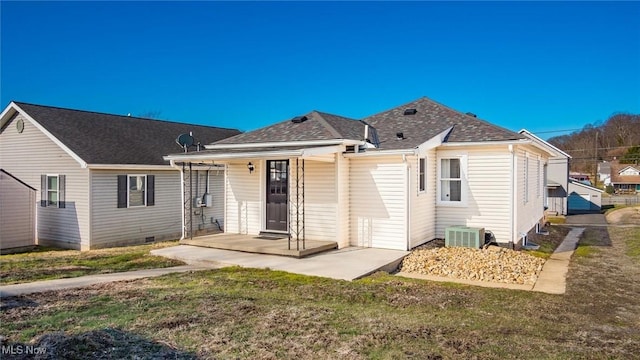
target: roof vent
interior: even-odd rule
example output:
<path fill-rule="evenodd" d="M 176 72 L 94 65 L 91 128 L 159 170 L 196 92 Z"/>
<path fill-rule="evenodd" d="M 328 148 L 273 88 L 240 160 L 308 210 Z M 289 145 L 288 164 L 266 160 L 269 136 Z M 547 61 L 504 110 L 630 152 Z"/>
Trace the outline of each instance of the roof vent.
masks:
<path fill-rule="evenodd" d="M 308 118 L 305 116 L 296 116 L 290 121 L 293 123 L 301 123 L 307 120 Z"/>
<path fill-rule="evenodd" d="M 410 109 L 405 109 L 404 111 L 404 115 L 415 115 L 417 112 L 418 111 L 414 108 L 408 108 Z"/>
<path fill-rule="evenodd" d="M 476 118 L 477 118 L 477 115 L 473 113 L 469 112 L 467 112 L 466 115 Z"/>
<path fill-rule="evenodd" d="M 396 135 L 397 140 L 404 140 L 405 138 L 403 132 L 397 132 Z"/>

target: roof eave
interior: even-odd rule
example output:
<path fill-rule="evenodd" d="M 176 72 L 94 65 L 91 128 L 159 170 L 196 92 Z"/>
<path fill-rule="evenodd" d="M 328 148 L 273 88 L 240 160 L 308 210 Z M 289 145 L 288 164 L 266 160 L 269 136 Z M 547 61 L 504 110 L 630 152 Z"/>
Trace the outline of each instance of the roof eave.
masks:
<path fill-rule="evenodd" d="M 398 155 L 414 155 L 418 154 L 418 148 L 410 148 L 408 149 L 402 149 L 380 150 L 368 150 L 363 152 L 351 153 L 347 153 L 343 155 L 348 158 L 359 157 L 383 156 Z"/>
<path fill-rule="evenodd" d="M 165 165 L 156 165 L 134 164 L 87 164 L 87 168 L 91 170 L 174 170 L 169 164 Z"/>
<path fill-rule="evenodd" d="M 540 143 L 540 145 L 550 148 L 552 151 L 557 152 L 557 156 L 561 156 L 569 158 L 572 156 L 553 145 L 542 139 L 525 129 L 520 129 L 519 133 L 531 138 L 535 141 Z"/>
<path fill-rule="evenodd" d="M 334 146 L 329 146 L 288 150 L 258 151 L 250 151 L 234 153 L 219 153 L 215 154 L 207 153 L 191 153 L 168 155 L 163 157 L 166 161 L 181 162 L 206 161 L 217 161 L 240 159 L 246 159 L 284 157 L 299 157 L 303 158 L 323 155 L 327 154 L 336 153 L 344 151 L 344 146 L 340 145 L 332 145 Z"/>
<path fill-rule="evenodd" d="M 499 145 L 519 145 L 532 144 L 533 142 L 532 140 L 522 139 L 515 139 L 511 140 L 506 140 L 486 141 L 464 142 L 445 142 L 440 145 L 446 147 L 472 146 L 476 146 Z"/>
<path fill-rule="evenodd" d="M 234 144 L 215 144 L 204 145 L 205 149 L 209 150 L 226 149 L 254 148 L 271 147 L 309 146 L 338 145 L 360 145 L 365 142 L 361 140 L 345 139 L 328 139 L 326 140 L 313 140 L 299 141 L 277 142 L 240 143 Z"/>

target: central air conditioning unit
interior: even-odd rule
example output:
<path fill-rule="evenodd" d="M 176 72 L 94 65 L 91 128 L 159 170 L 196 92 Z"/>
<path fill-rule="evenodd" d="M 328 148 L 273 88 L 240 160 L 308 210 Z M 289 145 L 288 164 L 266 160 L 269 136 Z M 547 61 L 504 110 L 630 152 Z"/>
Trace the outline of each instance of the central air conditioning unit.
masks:
<path fill-rule="evenodd" d="M 453 226 L 445 229 L 445 247 L 460 247 L 481 248 L 484 244 L 485 237 L 484 234 L 484 228 L 475 228 L 463 226 Z"/>

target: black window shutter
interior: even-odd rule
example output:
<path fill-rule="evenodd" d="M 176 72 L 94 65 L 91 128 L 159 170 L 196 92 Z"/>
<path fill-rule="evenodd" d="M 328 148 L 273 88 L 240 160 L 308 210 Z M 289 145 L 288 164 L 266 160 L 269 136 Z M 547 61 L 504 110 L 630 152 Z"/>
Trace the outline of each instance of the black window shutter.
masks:
<path fill-rule="evenodd" d="M 47 176 L 45 175 L 41 175 L 41 197 L 40 206 L 42 207 L 46 207 L 47 203 L 47 193 L 46 189 L 47 185 Z"/>
<path fill-rule="evenodd" d="M 64 175 L 59 175 L 58 178 L 59 193 L 58 194 L 58 207 L 60 208 L 64 208 L 66 207 L 65 198 L 66 176 Z"/>
<path fill-rule="evenodd" d="M 149 206 L 154 206 L 155 204 L 155 176 L 153 175 L 148 175 L 146 176 L 147 180 L 146 199 L 146 205 Z"/>
<path fill-rule="evenodd" d="M 126 208 L 127 206 L 127 176 L 125 175 L 118 175 L 117 178 L 117 207 L 120 208 Z"/>

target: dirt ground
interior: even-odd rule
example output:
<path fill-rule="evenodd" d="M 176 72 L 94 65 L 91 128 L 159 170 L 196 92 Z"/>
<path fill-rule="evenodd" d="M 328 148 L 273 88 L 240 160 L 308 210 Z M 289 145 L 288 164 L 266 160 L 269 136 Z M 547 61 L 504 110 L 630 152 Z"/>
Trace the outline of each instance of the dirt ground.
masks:
<path fill-rule="evenodd" d="M 606 215 L 607 222 L 610 224 L 619 225 L 640 225 L 640 205 L 635 207 L 629 207 L 616 210 L 611 212 Z"/>

